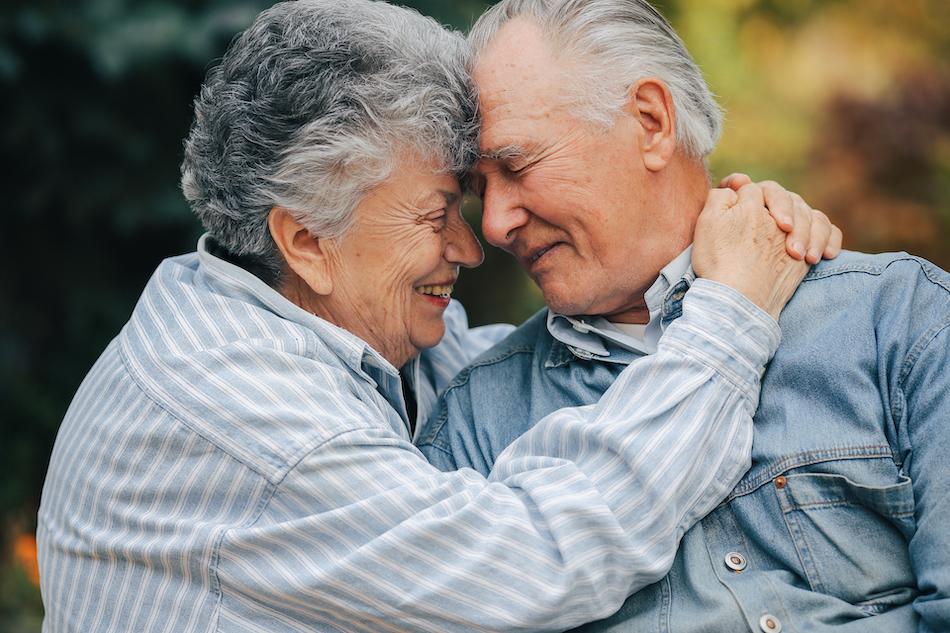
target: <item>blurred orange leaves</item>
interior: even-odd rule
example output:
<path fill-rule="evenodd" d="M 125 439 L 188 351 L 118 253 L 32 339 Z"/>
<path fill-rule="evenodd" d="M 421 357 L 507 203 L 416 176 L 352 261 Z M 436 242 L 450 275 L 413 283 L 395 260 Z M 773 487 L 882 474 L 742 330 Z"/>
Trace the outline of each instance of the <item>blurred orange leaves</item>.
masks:
<path fill-rule="evenodd" d="M 25 573 L 30 582 L 39 588 L 39 572 L 37 558 L 37 545 L 35 536 L 31 534 L 20 534 L 13 540 L 13 557 L 16 564 L 20 566 Z"/>

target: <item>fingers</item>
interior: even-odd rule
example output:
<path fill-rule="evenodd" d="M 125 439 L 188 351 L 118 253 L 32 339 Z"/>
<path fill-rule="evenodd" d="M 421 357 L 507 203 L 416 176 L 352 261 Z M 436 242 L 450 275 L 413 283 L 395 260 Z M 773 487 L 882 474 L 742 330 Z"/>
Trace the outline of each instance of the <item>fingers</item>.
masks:
<path fill-rule="evenodd" d="M 707 201 L 703 213 L 710 214 L 717 212 L 721 212 L 735 205 L 739 200 L 739 195 L 736 190 L 729 188 L 710 189 L 707 197 Z"/>
<path fill-rule="evenodd" d="M 811 208 L 800 195 L 788 191 L 773 180 L 759 183 L 764 193 L 766 206 L 779 227 L 787 233 L 786 242 L 786 251 L 794 258 L 814 264 L 823 259 L 833 259 L 841 252 L 842 236 L 840 229 L 832 224 L 829 218 L 823 212 Z"/>
<path fill-rule="evenodd" d="M 813 247 L 811 240 L 812 234 L 812 210 L 800 196 L 789 191 L 774 181 L 766 181 L 758 184 L 763 190 L 766 206 L 778 226 L 787 233 L 786 242 L 786 249 L 793 258 L 800 260 L 806 257 L 809 248 Z"/>
<path fill-rule="evenodd" d="M 711 190 L 696 226 L 692 256 L 693 267 L 699 276 L 728 285 L 741 293 L 776 319 L 808 269 L 807 263 L 787 256 L 785 242 L 786 234 L 778 227 L 765 208 L 765 189 L 754 184 L 747 184 L 735 192 L 731 188 Z"/>
<path fill-rule="evenodd" d="M 805 259 L 809 264 L 814 264 L 823 259 L 833 259 L 839 255 L 842 247 L 842 232 L 837 226 L 833 225 L 828 217 L 820 211 L 812 210 L 813 218 L 809 245 Z"/>
<path fill-rule="evenodd" d="M 729 188 L 735 191 L 737 191 L 744 186 L 753 182 L 748 175 L 740 173 L 734 173 L 722 179 L 719 185 L 720 188 Z"/>
<path fill-rule="evenodd" d="M 843 238 L 842 231 L 837 226 L 832 224 L 832 233 L 828 243 L 825 248 L 823 255 L 823 259 L 832 259 L 838 256 L 842 250 L 843 244 L 842 242 Z"/>
<path fill-rule="evenodd" d="M 737 204 L 742 206 L 747 214 L 761 215 L 766 206 L 765 191 L 762 187 L 752 183 L 749 183 L 744 185 L 737 190 L 738 197 Z"/>

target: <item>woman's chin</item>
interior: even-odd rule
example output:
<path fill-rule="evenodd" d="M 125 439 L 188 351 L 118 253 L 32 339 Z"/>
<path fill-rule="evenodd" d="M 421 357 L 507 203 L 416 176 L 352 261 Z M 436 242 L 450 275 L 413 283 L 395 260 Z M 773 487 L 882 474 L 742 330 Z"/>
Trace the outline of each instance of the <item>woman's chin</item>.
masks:
<path fill-rule="evenodd" d="M 432 348 L 438 345 L 444 337 L 445 331 L 445 322 L 440 318 L 437 323 L 428 324 L 423 328 L 414 328 L 411 339 L 414 348 L 420 351 Z"/>

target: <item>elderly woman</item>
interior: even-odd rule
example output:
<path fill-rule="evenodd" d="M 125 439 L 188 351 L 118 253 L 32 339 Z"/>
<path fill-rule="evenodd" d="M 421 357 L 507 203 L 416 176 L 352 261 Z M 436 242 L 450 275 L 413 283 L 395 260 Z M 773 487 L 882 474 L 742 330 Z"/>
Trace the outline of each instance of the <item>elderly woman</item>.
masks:
<path fill-rule="evenodd" d="M 776 322 L 735 292 L 706 292 L 700 279 L 657 354 L 630 367 L 597 407 L 564 410 L 547 418 L 501 456 L 488 480 L 471 471 L 440 473 L 413 447 L 440 391 L 457 371 L 508 330 L 503 327 L 469 330 L 462 309 L 448 298 L 461 267 L 479 264 L 481 248 L 460 214 L 460 180 L 478 156 L 476 118 L 463 38 L 408 10 L 362 0 L 298 0 L 266 10 L 233 44 L 202 87 L 182 169 L 184 191 L 207 230 L 196 252 L 161 263 L 128 322 L 87 376 L 67 413 L 53 453 L 40 511 L 39 545 L 46 632 L 189 631 L 441 631 L 562 629 L 612 613 L 629 592 L 662 576 L 683 531 L 717 503 L 745 468 L 760 372 L 778 343 Z M 713 204 L 723 213 L 747 211 L 729 191 Z M 748 253 L 748 269 L 764 268 Z"/>

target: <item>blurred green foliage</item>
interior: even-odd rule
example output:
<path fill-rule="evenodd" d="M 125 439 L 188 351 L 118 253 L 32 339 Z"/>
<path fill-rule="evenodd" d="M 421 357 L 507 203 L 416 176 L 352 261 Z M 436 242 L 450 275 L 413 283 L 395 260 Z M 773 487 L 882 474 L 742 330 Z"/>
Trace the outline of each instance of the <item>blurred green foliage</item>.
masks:
<path fill-rule="evenodd" d="M 0 633 L 32 633 L 40 631 L 43 612 L 43 607 L 39 593 L 36 588 L 22 568 L 14 564 L 0 565 Z"/>
<path fill-rule="evenodd" d="M 190 125 L 192 100 L 209 65 L 269 0 L 6 0 L 0 8 L 0 146 L 6 214 L 0 237 L 0 460 L 7 465 L 0 484 L 1 547 L 16 533 L 30 531 L 52 441 L 73 392 L 102 349 L 124 324 L 148 276 L 163 257 L 192 250 L 200 231 L 178 188 L 182 141 Z M 756 179 L 773 178 L 801 193 L 845 229 L 847 246 L 869 250 L 907 249 L 950 267 L 950 70 L 950 4 L 944 0 L 664 0 L 657 5 L 676 26 L 730 113 L 726 134 L 710 165 L 718 176 L 744 170 Z M 522 320 L 542 304 L 539 295 L 512 260 L 489 247 L 483 267 L 464 273 L 456 295 L 466 304 L 475 323 Z M 6 564 L 0 568 L 0 628 L 21 603 L 26 631 L 40 609 L 33 589 Z M 408 4 L 456 28 L 465 30 L 486 5 L 478 0 L 406 0 Z M 477 202 L 465 211 L 477 229 Z"/>

